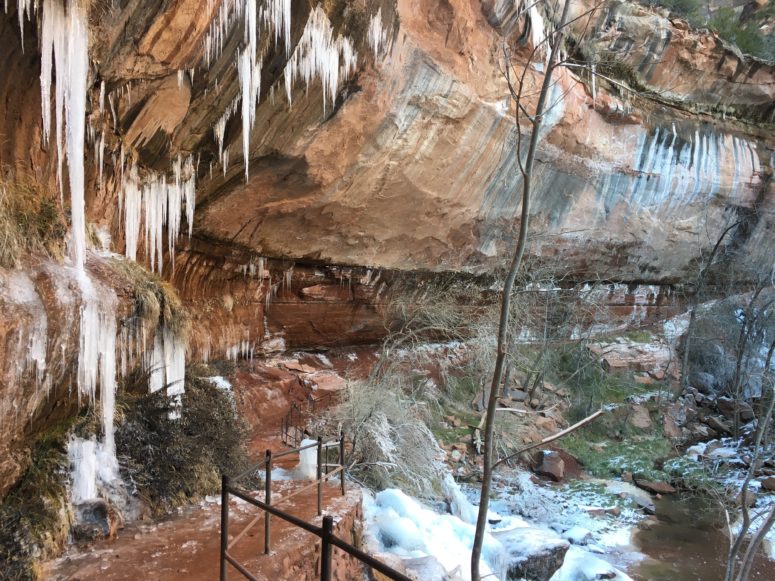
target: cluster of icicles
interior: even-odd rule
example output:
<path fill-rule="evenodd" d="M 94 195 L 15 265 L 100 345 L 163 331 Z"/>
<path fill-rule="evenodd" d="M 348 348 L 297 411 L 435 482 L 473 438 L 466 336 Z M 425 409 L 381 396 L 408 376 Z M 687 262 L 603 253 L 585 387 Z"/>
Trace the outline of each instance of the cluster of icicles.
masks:
<path fill-rule="evenodd" d="M 73 498 L 76 503 L 96 497 L 99 484 L 108 488 L 118 477 L 114 438 L 116 375 L 127 367 L 127 344 L 144 345 L 144 339 L 128 339 L 126 330 L 121 332 L 117 349 L 116 293 L 92 280 L 86 269 L 85 168 L 86 113 L 89 64 L 89 35 L 86 0 L 17 0 L 20 28 L 24 45 L 24 19 L 34 21 L 40 12 L 41 92 L 44 143 L 54 139 L 57 153 L 57 175 L 60 191 L 64 191 L 62 166 L 66 159 L 72 223 L 70 239 L 71 253 L 82 296 L 77 382 L 79 396 L 93 403 L 100 388 L 103 441 L 74 439 L 69 448 L 73 465 Z M 358 57 L 350 39 L 335 34 L 325 11 L 319 6 L 312 10 L 301 37 L 291 55 L 291 0 L 207 0 L 212 23 L 205 39 L 205 62 L 207 66 L 222 53 L 224 42 L 237 22 L 244 23 L 244 40 L 236 55 L 240 92 L 213 129 L 225 172 L 229 152 L 224 150 L 224 131 L 229 118 L 241 107 L 245 172 L 247 180 L 250 139 L 261 91 L 261 31 L 273 38 L 276 47 L 282 38 L 288 60 L 284 73 L 286 96 L 291 104 L 293 85 L 302 78 L 307 86 L 319 79 L 323 87 L 323 113 L 335 102 L 340 84 L 354 73 Z M 169 180 L 167 175 L 141 171 L 136 162 L 126 169 L 123 150 L 121 157 L 121 189 L 119 214 L 123 220 L 127 258 L 136 261 L 142 233 L 145 253 L 152 269 L 161 273 L 164 253 L 163 234 L 166 228 L 168 253 L 174 262 L 174 244 L 180 232 L 184 206 L 189 237 L 192 233 L 196 183 L 196 165 L 192 157 L 175 159 Z M 156 331 L 152 351 L 141 357 L 150 374 L 149 389 L 155 391 L 166 387 L 169 395 L 180 398 L 185 372 L 185 344 L 165 327 Z M 388 34 L 383 30 L 381 8 L 371 19 L 367 41 L 376 56 L 380 56 L 388 50 Z M 101 184 L 105 134 L 98 138 L 91 132 Z M 31 358 L 39 377 L 45 370 L 45 363 L 37 352 Z M 240 344 L 230 357 L 252 353 L 251 344 Z M 105 107 L 105 82 L 100 89 L 100 111 Z M 121 369 L 117 369 L 117 350 L 121 351 Z M 54 72 L 56 79 L 51 113 Z"/>
<path fill-rule="evenodd" d="M 185 160 L 179 155 L 173 165 L 173 178 L 169 183 L 166 176 L 152 173 L 145 180 L 141 180 L 137 163 L 133 164 L 129 170 L 122 175 L 122 197 L 120 201 L 120 213 L 124 217 L 125 242 L 125 257 L 136 261 L 141 230 L 144 234 L 145 251 L 150 263 L 151 270 L 161 272 L 163 263 L 163 233 L 166 227 L 168 248 L 170 259 L 174 262 L 174 249 L 181 227 L 181 215 L 184 202 L 189 238 L 192 232 L 195 204 L 195 166 L 193 157 L 189 156 Z"/>
<path fill-rule="evenodd" d="M 89 33 L 86 3 L 82 0 L 18 0 L 19 21 L 23 39 L 24 17 L 34 21 L 40 11 L 41 87 L 43 137 L 45 144 L 55 139 L 58 165 L 57 173 L 60 190 L 64 190 L 62 164 L 67 159 L 71 214 L 70 246 L 73 264 L 81 295 L 77 384 L 79 397 L 94 403 L 99 386 L 102 429 L 102 440 L 73 438 L 69 445 L 73 479 L 72 496 L 74 502 L 79 503 L 97 497 L 99 488 L 113 488 L 119 480 L 114 438 L 114 422 L 117 368 L 116 293 L 93 280 L 86 269 L 85 166 L 86 109 L 89 65 Z M 167 185 L 163 179 L 142 187 L 132 183 L 124 185 L 135 192 L 125 212 L 126 220 L 137 220 L 137 209 L 144 200 L 146 211 L 146 239 L 150 241 L 149 254 L 160 262 L 162 222 L 176 237 L 180 227 L 180 210 L 185 200 L 190 234 L 193 217 L 194 190 L 192 160 L 178 160 L 174 166 L 175 182 Z M 185 370 L 185 343 L 165 328 L 157 329 L 153 349 L 144 359 L 150 374 L 149 388 L 152 392 L 168 385 L 168 394 L 180 398 Z M 45 365 L 37 351 L 34 358 L 38 380 Z M 55 71 L 53 130 L 52 136 L 51 92 Z M 104 141 L 101 137 L 97 155 L 100 159 Z M 122 368 L 127 364 L 125 348 L 122 352 Z M 100 103 L 104 103 L 104 88 L 101 92 Z M 130 172 L 130 181 L 136 174 L 133 168 Z"/>
<path fill-rule="evenodd" d="M 298 79 L 303 79 L 307 90 L 314 81 L 319 80 L 323 88 L 323 107 L 324 115 L 336 99 L 340 85 L 355 72 L 358 56 L 350 39 L 340 34 L 335 35 L 332 25 L 322 7 L 318 5 L 311 11 L 300 40 L 290 55 L 291 0 L 266 0 L 260 8 L 256 0 L 225 0 L 219 4 L 205 39 L 204 60 L 206 66 L 221 55 L 225 41 L 234 26 L 241 21 L 244 25 L 243 47 L 236 52 L 236 64 L 240 87 L 240 95 L 229 104 L 213 129 L 219 152 L 219 159 L 225 174 L 228 164 L 228 151 L 224 151 L 224 137 L 226 125 L 239 108 L 241 114 L 243 155 L 245 176 L 249 178 L 249 159 L 250 135 L 256 120 L 256 111 L 261 93 L 261 79 L 263 55 L 260 51 L 262 31 L 273 38 L 275 46 L 282 37 L 288 61 L 283 72 L 286 97 L 291 105 L 293 88 Z M 368 34 L 369 44 L 376 57 L 384 55 L 388 48 L 388 34 L 382 27 L 381 7 L 371 19 Z M 211 14 L 215 10 L 214 3 L 210 0 Z"/>

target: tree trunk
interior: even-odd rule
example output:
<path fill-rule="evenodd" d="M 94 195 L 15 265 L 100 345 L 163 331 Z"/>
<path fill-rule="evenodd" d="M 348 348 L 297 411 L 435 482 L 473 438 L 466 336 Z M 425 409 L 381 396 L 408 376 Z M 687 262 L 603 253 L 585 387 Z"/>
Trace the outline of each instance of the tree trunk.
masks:
<path fill-rule="evenodd" d="M 483 473 L 479 508 L 471 559 L 471 581 L 481 581 L 479 566 L 486 525 L 492 475 L 493 451 L 494 447 L 493 434 L 494 422 L 499 388 L 508 347 L 508 330 L 511 296 L 517 274 L 520 268 L 525 248 L 528 229 L 530 194 L 532 182 L 532 169 L 539 139 L 540 128 L 553 73 L 562 42 L 563 32 L 568 16 L 570 0 L 565 0 L 561 18 L 556 30 L 533 121 L 532 133 L 523 172 L 522 207 L 518 241 L 504 285 L 499 323 L 498 342 L 495 366 L 491 383 L 485 421 Z M 521 104 L 517 103 L 517 112 Z M 521 154 L 517 149 L 516 156 Z M 517 123 L 517 131 L 521 130 Z M 508 68 L 511 63 L 505 63 Z"/>

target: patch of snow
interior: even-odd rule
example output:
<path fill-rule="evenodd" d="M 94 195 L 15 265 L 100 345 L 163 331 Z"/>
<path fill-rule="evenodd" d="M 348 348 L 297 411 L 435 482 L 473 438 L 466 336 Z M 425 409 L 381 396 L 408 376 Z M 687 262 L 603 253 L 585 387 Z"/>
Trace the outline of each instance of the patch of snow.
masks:
<path fill-rule="evenodd" d="M 387 489 L 372 497 L 369 493 L 364 494 L 364 518 L 368 540 L 378 552 L 390 552 L 407 560 L 428 556 L 435 558 L 449 575 L 455 573 L 455 579 L 470 579 L 470 557 L 475 527 L 453 515 L 437 513 L 396 489 Z M 490 535 L 486 533 L 480 570 L 482 578 L 504 579 L 504 551 L 502 545 Z"/>
<path fill-rule="evenodd" d="M 576 546 L 571 546 L 566 554 L 562 567 L 551 577 L 550 581 L 592 581 L 600 579 L 613 579 L 619 581 L 631 581 L 630 577 L 607 562 Z"/>
<path fill-rule="evenodd" d="M 214 376 L 206 378 L 216 387 L 225 391 L 231 392 L 233 388 L 232 384 L 223 376 Z"/>

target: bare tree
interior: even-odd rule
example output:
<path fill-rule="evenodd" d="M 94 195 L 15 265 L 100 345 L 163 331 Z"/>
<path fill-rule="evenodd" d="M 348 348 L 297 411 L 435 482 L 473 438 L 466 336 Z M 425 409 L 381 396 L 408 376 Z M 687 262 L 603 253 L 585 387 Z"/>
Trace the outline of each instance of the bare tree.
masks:
<path fill-rule="evenodd" d="M 481 581 L 479 567 L 486 525 L 492 477 L 494 444 L 493 437 L 497 403 L 509 342 L 509 314 L 514 283 L 521 266 L 526 244 L 529 222 L 533 167 L 554 70 L 557 66 L 563 41 L 564 30 L 568 19 L 570 0 L 564 0 L 560 19 L 553 33 L 546 36 L 551 48 L 539 97 L 534 112 L 531 116 L 524 106 L 522 95 L 528 67 L 524 68 L 517 87 L 513 85 L 510 73 L 511 63 L 506 63 L 507 78 L 512 96 L 516 103 L 516 122 L 518 135 L 520 135 L 520 113 L 524 113 L 532 126 L 526 160 L 522 163 L 520 147 L 516 151 L 522 176 L 522 206 L 518 240 L 503 288 L 495 365 L 489 393 L 484 429 L 484 452 L 481 494 L 471 560 L 471 581 Z M 534 47 L 531 57 L 535 54 L 538 47 Z"/>

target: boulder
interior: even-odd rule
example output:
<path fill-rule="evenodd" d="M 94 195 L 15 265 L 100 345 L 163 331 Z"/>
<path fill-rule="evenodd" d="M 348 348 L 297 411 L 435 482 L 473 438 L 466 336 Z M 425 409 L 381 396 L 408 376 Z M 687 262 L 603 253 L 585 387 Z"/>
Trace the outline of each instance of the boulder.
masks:
<path fill-rule="evenodd" d="M 554 433 L 558 431 L 558 427 L 557 422 L 553 418 L 549 417 L 544 417 L 540 416 L 535 419 L 534 423 L 537 429 L 541 430 L 548 433 Z"/>
<path fill-rule="evenodd" d="M 569 547 L 569 542 L 562 538 L 552 531 L 530 527 L 523 527 L 514 529 L 498 537 L 506 552 L 507 577 L 511 579 L 527 579 L 535 581 L 547 581 L 562 566 L 565 555 Z"/>
<path fill-rule="evenodd" d="M 705 372 L 692 372 L 689 377 L 689 383 L 701 393 L 708 395 L 714 395 L 720 388 L 718 381 L 712 374 Z"/>
<path fill-rule="evenodd" d="M 725 433 L 731 435 L 732 433 L 732 427 L 721 419 L 715 416 L 710 416 L 705 419 L 707 426 L 719 433 Z"/>
<path fill-rule="evenodd" d="M 542 451 L 541 461 L 534 470 L 536 474 L 550 478 L 556 482 L 560 482 L 565 477 L 565 462 L 557 451 Z"/>
<path fill-rule="evenodd" d="M 631 413 L 629 417 L 629 421 L 632 426 L 638 429 L 647 430 L 652 428 L 652 424 L 648 408 L 641 405 L 631 405 Z"/>
<path fill-rule="evenodd" d="M 761 486 L 764 490 L 771 491 L 775 491 L 775 476 L 770 476 L 761 480 Z"/>
<path fill-rule="evenodd" d="M 746 492 L 745 497 L 745 503 L 747 508 L 751 508 L 756 504 L 757 500 L 757 493 L 749 488 Z M 735 505 L 742 508 L 743 502 L 743 496 L 742 492 L 738 493 L 734 500 Z"/>
<path fill-rule="evenodd" d="M 83 542 L 89 542 L 100 539 L 114 538 L 121 523 L 120 516 L 108 503 L 101 499 L 95 499 L 75 506 L 75 524 L 71 530 L 73 540 Z"/>
<path fill-rule="evenodd" d="M 729 420 L 733 420 L 735 411 L 735 403 L 733 399 L 724 397 L 718 399 L 716 403 L 718 410 Z M 747 422 L 753 420 L 755 416 L 752 407 L 747 402 L 741 401 L 738 406 L 739 416 L 742 421 Z"/>
<path fill-rule="evenodd" d="M 635 485 L 645 490 L 654 494 L 671 494 L 676 492 L 675 488 L 666 482 L 635 478 L 634 481 Z"/>
<path fill-rule="evenodd" d="M 510 390 L 508 394 L 509 398 L 517 402 L 525 402 L 528 398 L 528 394 L 524 391 L 516 389 L 518 390 Z"/>
<path fill-rule="evenodd" d="M 654 503 L 639 496 L 630 496 L 631 500 L 636 503 L 643 512 L 648 515 L 656 515 L 656 508 Z"/>

